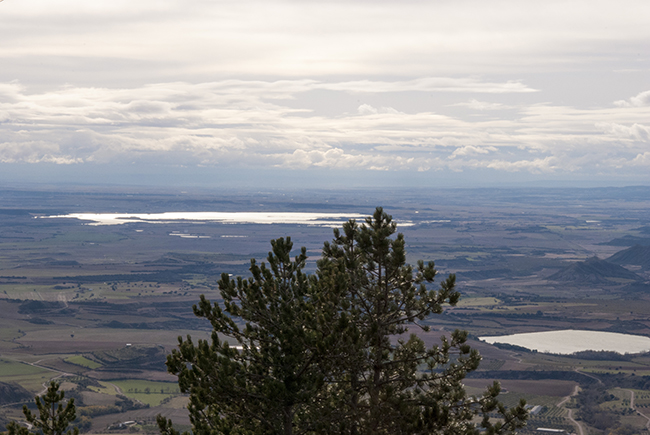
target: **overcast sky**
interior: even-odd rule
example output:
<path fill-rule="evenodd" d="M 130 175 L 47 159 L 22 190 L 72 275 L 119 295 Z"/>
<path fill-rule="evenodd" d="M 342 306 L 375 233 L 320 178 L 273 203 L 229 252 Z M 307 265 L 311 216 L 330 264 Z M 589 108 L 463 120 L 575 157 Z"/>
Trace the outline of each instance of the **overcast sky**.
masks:
<path fill-rule="evenodd" d="M 361 187 L 377 183 L 471 185 L 561 182 L 570 185 L 650 185 L 650 1 L 615 1 L 465 1 L 301 0 L 297 1 L 119 0 L 5 0 L 0 3 L 0 172 L 1 181 L 59 179 L 73 180 L 95 174 L 98 182 L 140 181 L 154 183 L 229 178 L 267 186 L 313 177 L 317 185 L 331 179 Z"/>

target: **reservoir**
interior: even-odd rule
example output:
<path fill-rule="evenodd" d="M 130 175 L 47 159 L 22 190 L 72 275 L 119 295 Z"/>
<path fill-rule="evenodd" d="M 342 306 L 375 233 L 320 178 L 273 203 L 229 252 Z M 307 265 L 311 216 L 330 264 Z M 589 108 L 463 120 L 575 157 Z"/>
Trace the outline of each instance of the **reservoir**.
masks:
<path fill-rule="evenodd" d="M 356 213 L 308 213 L 286 212 L 165 212 L 148 214 L 136 213 L 132 214 L 126 213 L 76 213 L 64 215 L 47 216 L 46 218 L 72 218 L 84 221 L 90 221 L 89 225 L 116 225 L 128 223 L 145 223 L 214 222 L 228 224 L 297 224 L 338 227 L 350 219 L 362 220 L 367 216 Z"/>
<path fill-rule="evenodd" d="M 519 346 L 540 352 L 563 354 L 571 354 L 576 352 L 588 350 L 601 351 L 614 351 L 621 354 L 646 352 L 650 350 L 650 338 L 644 336 L 598 331 L 576 330 L 560 330 L 558 331 L 551 331 L 517 334 L 501 336 L 484 336 L 479 338 L 488 343 L 505 343 Z"/>

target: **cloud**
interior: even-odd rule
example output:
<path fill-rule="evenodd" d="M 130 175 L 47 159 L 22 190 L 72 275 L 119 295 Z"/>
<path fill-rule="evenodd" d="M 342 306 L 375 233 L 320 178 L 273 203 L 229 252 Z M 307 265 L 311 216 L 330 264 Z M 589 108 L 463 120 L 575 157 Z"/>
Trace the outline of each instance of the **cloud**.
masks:
<path fill-rule="evenodd" d="M 399 114 L 400 112 L 393 108 L 387 107 L 376 108 L 367 104 L 363 104 L 358 107 L 357 112 L 361 115 L 373 115 L 383 113 L 395 114 Z"/>
<path fill-rule="evenodd" d="M 633 97 L 628 100 L 619 100 L 614 102 L 615 105 L 619 107 L 639 107 L 650 106 L 650 91 L 644 91 Z"/>
<path fill-rule="evenodd" d="M 642 154 L 639 154 L 633 159 L 632 164 L 640 166 L 650 166 L 650 152 L 646 152 Z"/>
<path fill-rule="evenodd" d="M 487 102 L 479 101 L 475 99 L 472 99 L 468 102 L 464 102 L 452 104 L 451 106 L 466 107 L 475 110 L 485 111 L 486 110 L 498 110 L 507 109 L 512 108 L 501 103 L 491 103 Z"/>
<path fill-rule="evenodd" d="M 488 154 L 489 152 L 493 152 L 497 151 L 497 148 L 493 146 L 482 147 L 478 147 L 469 145 L 470 146 L 463 146 L 455 149 L 449 157 L 450 159 L 458 157 L 465 156 L 481 154 Z"/>
<path fill-rule="evenodd" d="M 60 148 L 51 142 L 39 141 L 23 141 L 19 142 L 4 142 L 0 143 L 0 163 L 15 163 L 19 162 L 24 163 L 51 163 L 67 165 L 77 163 L 82 163 L 83 159 L 62 153 Z"/>
<path fill-rule="evenodd" d="M 538 92 L 538 90 L 529 87 L 519 82 L 513 81 L 509 81 L 502 83 L 486 82 L 471 78 L 428 77 L 405 81 L 397 81 L 393 82 L 364 80 L 335 83 L 328 83 L 314 84 L 315 87 L 319 87 L 323 89 L 352 92 L 402 92 L 409 91 L 432 92 L 461 92 L 484 93 L 494 93 L 498 94 L 507 93 L 525 93 Z"/>
<path fill-rule="evenodd" d="M 507 161 L 501 160 L 493 160 L 479 163 L 478 166 L 481 166 L 493 169 L 502 170 L 509 172 L 527 171 L 532 173 L 553 172 L 557 169 L 556 162 L 557 164 L 557 157 L 549 156 L 544 158 L 538 158 L 530 160 Z"/>
<path fill-rule="evenodd" d="M 363 115 L 374 114 L 378 113 L 378 110 L 370 105 L 366 104 L 363 104 L 359 106 L 357 110 L 359 114 Z"/>
<path fill-rule="evenodd" d="M 597 8 L 588 0 L 570 2 L 550 1 L 539 4 L 507 0 L 450 2 L 404 1 L 399 4 L 383 1 L 297 1 L 293 0 L 230 2 L 196 0 L 191 5 L 179 0 L 99 1 L 91 2 L 31 0 L 3 2 L 0 18 L 0 52 L 5 76 L 10 79 L 23 78 L 22 72 L 42 84 L 85 83 L 101 86 L 182 79 L 199 82 L 216 77 L 350 77 L 350 86 L 363 89 L 365 78 L 388 82 L 385 77 L 408 78 L 422 76 L 469 76 L 479 74 L 539 73 L 574 66 L 615 60 L 615 70 L 639 68 L 637 48 L 644 48 L 650 35 L 646 20 L 650 8 L 644 0 L 622 0 L 618 2 L 600 2 Z M 419 89 L 444 86 L 454 91 L 453 78 L 449 83 L 409 83 Z M 516 80 L 509 87 L 497 86 L 490 92 L 524 92 Z"/>
<path fill-rule="evenodd" d="M 450 114 L 428 111 L 399 111 L 393 108 L 403 96 L 429 95 L 430 90 L 413 91 L 404 81 L 379 82 L 374 93 L 366 82 L 368 103 L 356 104 L 356 110 L 328 115 L 314 113 L 304 95 L 319 88 L 346 98 L 359 95 L 350 82 L 327 82 L 307 79 L 272 81 L 229 80 L 201 83 L 172 82 L 125 88 L 71 87 L 31 92 L 16 82 L 0 85 L 0 127 L 0 162 L 47 163 L 65 164 L 137 162 L 192 166 L 275 167 L 291 169 L 324 168 L 361 169 L 383 171 L 459 171 L 482 168 L 508 172 L 559 173 L 618 171 L 622 168 L 639 168 L 647 164 L 650 110 L 648 106 L 584 108 L 546 104 L 518 104 L 516 111 L 503 118 L 486 119 L 458 114 L 464 108 L 472 112 L 474 103 L 446 104 L 439 108 L 454 107 Z M 454 79 L 456 83 L 480 83 L 475 79 L 466 81 Z M 402 91 L 385 95 L 388 88 Z M 380 98 L 387 105 L 373 103 Z M 498 101 L 490 104 L 507 106 Z"/>
<path fill-rule="evenodd" d="M 613 136 L 622 139 L 630 139 L 639 142 L 650 142 L 650 127 L 636 123 L 628 126 L 616 123 L 599 123 L 597 126 Z"/>

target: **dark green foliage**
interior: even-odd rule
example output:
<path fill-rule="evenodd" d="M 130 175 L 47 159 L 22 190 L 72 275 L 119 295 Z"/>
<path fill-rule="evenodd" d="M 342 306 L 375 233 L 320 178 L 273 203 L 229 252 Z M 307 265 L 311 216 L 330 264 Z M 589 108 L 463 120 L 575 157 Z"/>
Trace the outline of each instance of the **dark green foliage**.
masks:
<path fill-rule="evenodd" d="M 305 417 L 314 407 L 324 383 L 323 368 L 345 325 L 337 320 L 339 301 L 336 293 L 328 291 L 313 277 L 309 277 L 302 272 L 307 257 L 305 247 L 293 261 L 289 258 L 293 242 L 289 238 L 272 241 L 273 252 L 269 253 L 268 264 L 251 261 L 251 279 L 232 279 L 224 273 L 218 283 L 224 305 L 211 304 L 204 296 L 194 310 L 196 315 L 209 319 L 214 329 L 211 343 L 201 340 L 195 346 L 190 337 L 185 340 L 180 339 L 180 346 L 168 359 L 169 370 L 179 376 L 180 391 L 191 393 L 189 408 L 194 434 L 225 433 L 296 433 L 293 425 L 309 426 L 311 420 Z M 226 341 L 221 341 L 220 334 L 228 337 L 240 347 L 233 347 Z"/>
<path fill-rule="evenodd" d="M 477 430 L 471 421 L 478 413 L 486 416 L 481 425 L 491 434 L 515 430 L 526 417 L 522 406 L 508 413 L 495 399 L 499 392 L 498 384 L 491 386 L 482 398 L 467 397 L 462 382 L 467 373 L 479 367 L 480 355 L 466 344 L 467 332 L 455 330 L 449 339 L 443 337 L 440 345 L 427 349 L 423 342 L 409 328 L 429 329 L 417 323 L 433 314 L 442 314 L 444 304 L 455 305 L 461 296 L 455 289 L 455 276 L 451 275 L 435 290 L 429 289 L 436 275 L 434 263 L 419 261 L 416 269 L 405 263 L 405 240 L 401 234 L 392 239 L 397 227 L 390 217 L 380 208 L 360 226 L 353 221 L 346 223 L 341 231 L 336 230 L 334 242 L 325 244 L 319 267 L 321 272 L 335 270 L 347 287 L 344 309 L 349 312 L 351 321 L 347 333 L 351 338 L 333 388 L 332 422 L 337 426 L 328 432 L 359 434 L 471 434 Z M 491 425 L 486 414 L 498 410 L 504 414 L 505 424 Z"/>
<path fill-rule="evenodd" d="M 251 279 L 231 278 L 224 273 L 218 285 L 224 302 L 211 304 L 203 295 L 194 313 L 210 321 L 213 328 L 212 341 L 179 339 L 179 347 L 167 360 L 169 371 L 178 375 L 181 392 L 190 393 L 189 411 L 194 434 L 477 434 L 481 426 L 487 434 L 510 433 L 524 424 L 526 413 L 522 405 L 508 412 L 497 400 L 499 384 L 492 385 L 481 398 L 467 397 L 461 379 L 479 366 L 480 356 L 466 344 L 467 332 L 457 330 L 430 350 L 409 328 L 420 328 L 418 323 L 433 314 L 441 314 L 444 304 L 456 304 L 460 295 L 455 289 L 455 275 L 450 275 L 436 291 L 430 288 L 436 275 L 434 264 L 420 261 L 416 268 L 406 264 L 404 239 L 389 216 L 379 208 L 362 226 L 351 220 L 335 233 L 334 242 L 325 244 L 316 274 L 309 276 L 302 272 L 306 259 L 305 247 L 293 261 L 290 257 L 292 244 L 289 238 L 273 240 L 267 264 L 251 261 Z M 163 434 L 176 435 L 170 421 L 159 416 L 158 423 Z M 493 425 L 487 416 L 494 412 L 500 413 L 503 420 Z M 478 426 L 471 421 L 480 414 L 484 417 Z"/>
<path fill-rule="evenodd" d="M 64 399 L 65 395 L 63 391 L 59 391 L 59 384 L 55 381 L 51 381 L 45 393 L 42 397 L 36 397 L 35 401 L 39 414 L 38 416 L 32 413 L 25 404 L 23 408 L 23 412 L 28 423 L 32 425 L 35 430 L 34 434 L 53 435 L 59 435 L 68 434 L 79 435 L 79 430 L 77 427 L 69 428 L 70 423 L 76 419 L 76 411 L 73 398 L 64 403 Z M 33 433 L 13 421 L 7 425 L 8 435 L 30 435 Z"/>

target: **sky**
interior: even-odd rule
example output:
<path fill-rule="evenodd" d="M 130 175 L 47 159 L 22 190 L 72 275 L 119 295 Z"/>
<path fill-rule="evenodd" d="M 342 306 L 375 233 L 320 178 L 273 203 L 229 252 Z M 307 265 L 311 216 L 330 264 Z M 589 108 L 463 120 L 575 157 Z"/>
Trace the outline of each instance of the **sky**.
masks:
<path fill-rule="evenodd" d="M 650 185 L 650 4 L 647 0 L 589 1 L 472 1 L 298 0 L 294 1 L 122 0 L 5 0 L 0 3 L 0 183 L 44 182 L 128 183 L 148 185 L 245 185 L 254 187 L 511 186 L 538 185 L 587 186 Z"/>

